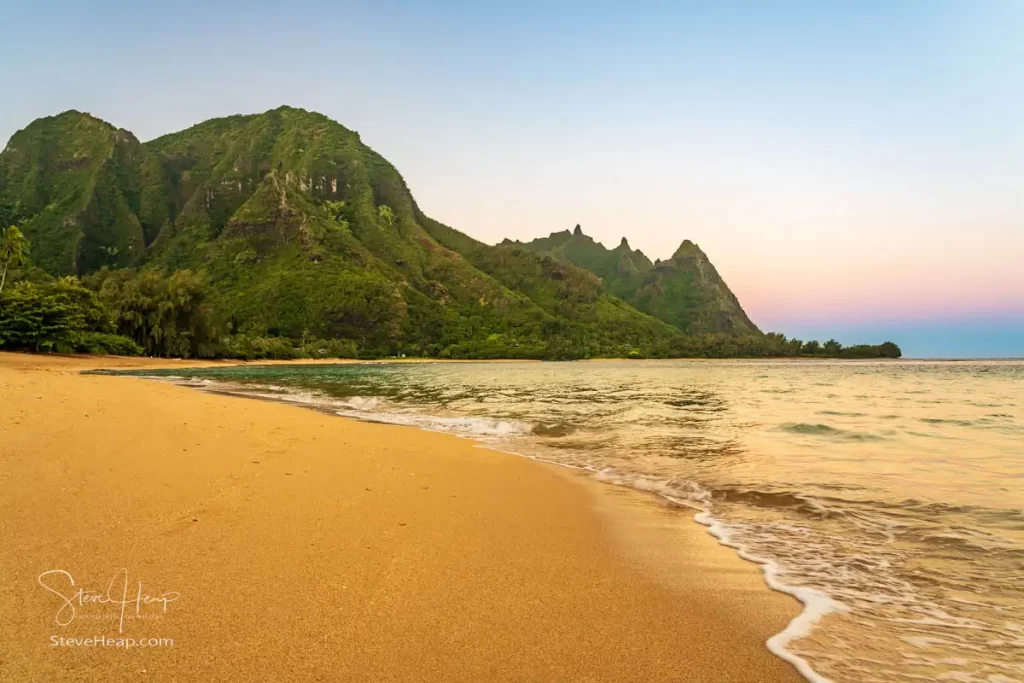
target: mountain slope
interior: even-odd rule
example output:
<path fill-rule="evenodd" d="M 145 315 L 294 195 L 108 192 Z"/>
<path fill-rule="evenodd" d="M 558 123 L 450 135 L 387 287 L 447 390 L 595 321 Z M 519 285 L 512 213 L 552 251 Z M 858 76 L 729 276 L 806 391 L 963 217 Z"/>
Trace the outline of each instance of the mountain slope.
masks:
<path fill-rule="evenodd" d="M 35 261 L 53 274 L 92 272 L 104 266 L 190 268 L 206 273 L 217 321 L 223 332 L 279 336 L 351 339 L 364 348 L 420 354 L 552 357 L 571 347 L 574 354 L 627 355 L 637 347 L 667 344 L 679 332 L 608 295 L 590 272 L 526 250 L 486 246 L 423 215 L 397 170 L 360 141 L 358 134 L 319 114 L 284 106 L 262 114 L 215 119 L 144 144 L 89 115 L 71 112 L 36 122 L 16 135 L 0 157 L 0 200 L 15 204 L 25 219 Z"/>
<path fill-rule="evenodd" d="M 760 334 L 720 275 L 700 248 L 688 240 L 684 241 L 670 259 L 653 263 L 641 252 L 632 250 L 624 237 L 618 247 L 610 250 L 586 235 L 577 225 L 573 232 L 564 231 L 523 244 L 506 240 L 506 245 L 517 245 L 526 250 L 560 259 L 590 271 L 600 278 L 606 290 L 640 310 L 689 334 L 708 333 L 722 333 L 734 335 Z"/>
<path fill-rule="evenodd" d="M 13 136 L 0 156 L 0 198 L 17 207 L 18 213 L 28 218 L 21 226 L 31 242 L 34 262 L 54 274 L 80 274 L 106 266 L 125 266 L 137 259 L 144 249 L 146 229 L 142 222 L 147 198 L 142 186 L 148 162 L 146 150 L 132 134 L 86 114 L 70 111 L 58 116 L 39 119 Z"/>

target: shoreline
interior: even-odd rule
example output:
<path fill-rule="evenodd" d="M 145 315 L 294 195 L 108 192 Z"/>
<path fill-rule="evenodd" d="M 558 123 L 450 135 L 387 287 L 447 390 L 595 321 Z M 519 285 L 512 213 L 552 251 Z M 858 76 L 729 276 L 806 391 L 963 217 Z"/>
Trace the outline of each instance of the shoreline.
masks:
<path fill-rule="evenodd" d="M 1024 357 L 988 358 L 850 358 L 809 356 L 687 357 L 651 358 L 605 357 L 558 360 L 519 358 L 497 358 L 461 359 L 422 357 L 391 357 L 367 359 L 353 358 L 294 358 L 290 359 L 190 358 L 138 356 L 120 356 L 77 353 L 69 354 L 0 350 L 0 354 L 28 359 L 42 359 L 43 363 L 50 362 L 82 362 L 95 365 L 95 369 L 148 368 L 157 369 L 246 366 L 251 365 L 330 365 L 353 364 L 418 364 L 427 363 L 450 364 L 493 363 L 502 364 L 650 362 L 746 362 L 750 361 L 795 362 L 849 362 L 853 363 L 900 362 L 1019 361 Z"/>
<path fill-rule="evenodd" d="M 0 401 L 13 408 L 0 426 L 0 441 L 9 445 L 0 479 L 9 495 L 0 505 L 0 546 L 14 573 L 0 590 L 0 609 L 11 615 L 0 678 L 38 680 L 73 671 L 80 680 L 104 680 L 146 669 L 151 676 L 181 680 L 251 680 L 275 671 L 277 680 L 359 680 L 626 680 L 803 681 L 792 667 L 769 653 L 764 643 L 801 611 L 799 603 L 765 586 L 758 566 L 740 559 L 694 522 L 691 511 L 659 503 L 651 496 L 593 481 L 563 468 L 419 428 L 361 422 L 275 402 L 254 402 L 136 378 L 80 375 L 81 370 L 227 366 L 241 363 L 0 355 Z M 159 626 L 181 638 L 181 646 L 138 654 L 47 648 L 56 603 L 30 576 L 46 563 L 75 565 L 92 584 L 126 563 L 129 574 L 160 590 L 169 587 L 183 595 Z"/>

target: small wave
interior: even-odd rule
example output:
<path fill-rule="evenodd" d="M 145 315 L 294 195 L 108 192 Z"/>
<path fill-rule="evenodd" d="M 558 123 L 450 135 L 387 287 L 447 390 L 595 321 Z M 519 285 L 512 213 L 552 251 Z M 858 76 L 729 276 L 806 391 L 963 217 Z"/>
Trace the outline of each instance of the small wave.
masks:
<path fill-rule="evenodd" d="M 734 549 L 741 558 L 761 566 L 765 582 L 773 590 L 791 595 L 803 604 L 804 608 L 787 626 L 784 630 L 768 639 L 766 645 L 772 653 L 791 664 L 811 683 L 833 683 L 814 670 L 809 662 L 787 648 L 789 642 L 808 636 L 815 624 L 828 614 L 835 612 L 845 612 L 849 609 L 823 592 L 813 588 L 787 585 L 779 579 L 780 569 L 778 564 L 773 561 L 753 555 L 746 547 L 734 540 L 727 525 L 706 511 L 695 515 L 694 520 L 707 527 L 710 534 L 723 545 Z"/>
<path fill-rule="evenodd" d="M 375 411 L 381 404 L 381 400 L 375 397 L 355 396 L 340 402 L 349 409 L 360 411 Z"/>
<path fill-rule="evenodd" d="M 948 424 L 958 426 L 969 427 L 976 426 L 975 422 L 969 420 L 953 419 L 927 418 L 921 418 L 920 421 L 930 424 Z"/>
<path fill-rule="evenodd" d="M 911 436 L 923 438 L 940 439 L 945 439 L 956 440 L 956 438 L 935 433 L 918 432 L 912 430 L 908 430 L 904 433 Z"/>
<path fill-rule="evenodd" d="M 200 377 L 193 376 L 188 378 L 180 377 L 176 377 L 171 380 L 178 384 L 192 387 L 207 388 L 216 386 L 219 384 L 213 380 Z M 161 378 L 162 379 L 171 379 L 166 377 Z"/>
<path fill-rule="evenodd" d="M 566 423 L 553 423 L 551 424 L 538 424 L 533 427 L 532 432 L 534 435 L 546 437 L 561 437 L 570 435 L 576 431 L 576 427 Z"/>
<path fill-rule="evenodd" d="M 823 434 L 828 435 L 841 433 L 843 431 L 824 424 L 792 423 L 785 423 L 780 427 L 784 431 L 801 434 Z"/>
<path fill-rule="evenodd" d="M 700 510 L 704 510 L 711 497 L 710 492 L 695 482 L 685 479 L 674 477 L 662 480 L 634 473 L 620 471 L 613 468 L 607 468 L 594 473 L 594 478 L 600 481 L 639 490 L 658 494 L 673 502 Z"/>
<path fill-rule="evenodd" d="M 764 508 L 785 508 L 808 515 L 823 518 L 835 514 L 843 514 L 841 509 L 829 507 L 824 501 L 803 494 L 784 491 L 765 491 L 749 489 L 735 489 L 721 488 L 715 492 L 714 498 L 723 502 L 737 502 Z"/>
<path fill-rule="evenodd" d="M 840 429 L 824 424 L 794 423 L 784 423 L 779 427 L 783 431 L 798 434 L 823 436 L 858 441 L 871 441 L 882 440 L 884 437 L 874 434 L 849 431 Z"/>
<path fill-rule="evenodd" d="M 355 411 L 342 409 L 335 411 L 337 415 L 345 417 L 355 417 L 363 420 L 388 424 L 417 427 L 430 431 L 449 433 L 470 437 L 505 437 L 529 434 L 532 430 L 531 425 L 510 421 L 470 417 L 443 417 L 412 413 Z"/>
<path fill-rule="evenodd" d="M 864 417 L 868 415 L 866 413 L 856 412 L 847 412 L 828 410 L 824 410 L 822 411 L 818 411 L 818 414 L 823 415 L 837 416 L 854 417 Z"/>

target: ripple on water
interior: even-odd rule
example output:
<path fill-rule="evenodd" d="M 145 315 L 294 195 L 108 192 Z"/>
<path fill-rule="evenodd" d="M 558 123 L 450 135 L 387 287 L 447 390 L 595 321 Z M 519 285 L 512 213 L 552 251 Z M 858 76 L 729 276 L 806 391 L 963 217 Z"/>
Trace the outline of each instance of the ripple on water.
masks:
<path fill-rule="evenodd" d="M 798 423 L 783 423 L 779 429 L 783 431 L 795 434 L 818 436 L 854 441 L 875 441 L 882 440 L 885 438 L 877 434 L 853 431 L 841 429 L 824 424 Z"/>

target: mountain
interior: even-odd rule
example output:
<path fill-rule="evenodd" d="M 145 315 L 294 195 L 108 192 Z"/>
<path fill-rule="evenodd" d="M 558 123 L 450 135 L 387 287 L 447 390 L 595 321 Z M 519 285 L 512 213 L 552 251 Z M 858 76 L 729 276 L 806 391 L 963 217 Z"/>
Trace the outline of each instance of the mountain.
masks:
<path fill-rule="evenodd" d="M 86 114 L 71 111 L 58 116 L 39 119 L 13 136 L 0 156 L 0 198 L 17 207 L 19 214 L 28 218 L 21 227 L 31 241 L 33 259 L 37 265 L 56 275 L 85 273 L 106 266 L 126 266 L 137 261 L 145 249 L 147 225 L 143 224 L 145 212 L 143 184 L 154 168 L 147 150 L 132 134 Z"/>
<path fill-rule="evenodd" d="M 600 278 L 606 290 L 640 310 L 661 320 L 688 334 L 721 333 L 732 335 L 760 335 L 759 331 L 743 310 L 740 304 L 703 251 L 691 241 L 685 240 L 669 260 L 653 262 L 639 250 L 632 250 L 625 237 L 616 248 L 610 250 L 583 233 L 578 224 L 573 232 L 563 231 L 523 244 L 507 241 L 506 245 L 515 245 L 532 252 L 557 258 L 590 271 Z"/>
<path fill-rule="evenodd" d="M 146 143 L 90 115 L 72 111 L 36 121 L 14 135 L 0 157 L 0 204 L 12 208 L 31 243 L 32 260 L 53 275 L 88 274 L 103 268 L 191 269 L 204 273 L 211 289 L 211 304 L 220 330 L 232 334 L 351 339 L 361 348 L 430 355 L 559 357 L 567 347 L 576 355 L 629 355 L 666 347 L 681 334 L 672 325 L 641 312 L 611 294 L 596 275 L 567 261 L 513 244 L 487 246 L 422 214 L 397 169 L 361 142 L 359 135 L 322 115 L 288 106 L 259 114 L 215 119 Z"/>

